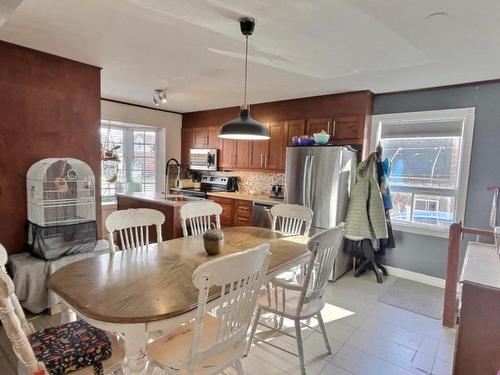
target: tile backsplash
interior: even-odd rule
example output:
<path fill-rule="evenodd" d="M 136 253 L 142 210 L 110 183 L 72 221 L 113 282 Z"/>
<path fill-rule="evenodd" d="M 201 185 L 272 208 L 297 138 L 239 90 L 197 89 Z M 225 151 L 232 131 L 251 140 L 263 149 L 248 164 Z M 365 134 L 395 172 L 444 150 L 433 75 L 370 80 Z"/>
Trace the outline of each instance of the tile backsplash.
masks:
<path fill-rule="evenodd" d="M 271 185 L 284 185 L 285 181 L 285 173 L 266 173 L 247 171 L 234 171 L 232 172 L 212 172 L 211 174 L 217 175 L 228 176 L 239 176 L 239 191 L 242 192 L 249 193 L 252 191 L 258 194 L 269 194 L 270 189 Z"/>

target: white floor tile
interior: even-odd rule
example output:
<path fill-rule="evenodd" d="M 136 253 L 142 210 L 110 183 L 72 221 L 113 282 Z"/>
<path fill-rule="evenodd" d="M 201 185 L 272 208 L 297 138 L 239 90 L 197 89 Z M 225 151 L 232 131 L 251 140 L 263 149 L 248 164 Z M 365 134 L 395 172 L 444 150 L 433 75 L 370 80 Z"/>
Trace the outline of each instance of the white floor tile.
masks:
<path fill-rule="evenodd" d="M 452 373 L 452 366 L 450 363 L 436 359 L 432 372 L 433 375 L 451 375 Z"/>
<path fill-rule="evenodd" d="M 456 339 L 456 329 L 452 328 L 444 327 L 442 327 L 442 330 L 441 341 L 444 341 L 451 344 L 454 344 Z"/>
<path fill-rule="evenodd" d="M 451 363 L 453 362 L 454 352 L 454 345 L 443 341 L 440 341 L 436 357 L 438 359 L 446 362 Z"/>
<path fill-rule="evenodd" d="M 334 356 L 330 363 L 350 372 L 357 375 L 408 375 L 412 373 L 404 369 L 391 364 L 378 358 L 346 345 L 344 345 L 340 351 Z"/>
<path fill-rule="evenodd" d="M 341 368 L 330 363 L 328 363 L 327 366 L 324 367 L 321 373 L 321 375 L 354 375 L 354 374 L 348 371 Z"/>

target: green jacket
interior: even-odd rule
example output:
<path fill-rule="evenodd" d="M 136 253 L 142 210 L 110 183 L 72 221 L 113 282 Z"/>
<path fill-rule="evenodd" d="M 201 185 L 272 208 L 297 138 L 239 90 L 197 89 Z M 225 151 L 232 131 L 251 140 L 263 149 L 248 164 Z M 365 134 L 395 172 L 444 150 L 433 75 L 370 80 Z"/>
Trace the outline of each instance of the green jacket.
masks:
<path fill-rule="evenodd" d="M 382 239 L 388 237 L 386 218 L 382 197 L 375 175 L 376 171 L 376 154 L 372 153 L 367 160 L 360 163 L 357 168 L 356 182 L 352 191 L 348 207 L 345 224 L 345 232 L 344 237 L 354 240 L 365 239 Z"/>

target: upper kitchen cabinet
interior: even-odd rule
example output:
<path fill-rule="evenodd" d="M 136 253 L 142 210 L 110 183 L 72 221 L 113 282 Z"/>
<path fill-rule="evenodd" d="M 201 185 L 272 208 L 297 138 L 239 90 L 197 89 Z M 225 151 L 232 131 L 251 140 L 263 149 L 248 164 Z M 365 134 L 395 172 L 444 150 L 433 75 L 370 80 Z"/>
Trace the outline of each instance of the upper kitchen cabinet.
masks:
<path fill-rule="evenodd" d="M 252 142 L 250 141 L 233 140 L 227 139 L 221 139 L 221 148 L 219 166 L 222 169 L 248 169 L 250 164 Z"/>
<path fill-rule="evenodd" d="M 292 138 L 296 136 L 300 136 L 306 134 L 305 131 L 305 120 L 294 120 L 290 121 L 287 121 L 286 131 L 287 131 L 286 141 L 286 145 L 288 146 L 292 146 L 293 145 L 292 140 Z"/>
<path fill-rule="evenodd" d="M 284 170 L 285 164 L 286 138 L 287 131 L 286 130 L 286 121 L 279 121 L 277 122 L 269 122 L 264 124 L 269 130 L 270 139 L 266 141 L 252 141 L 252 150 L 249 168 L 254 169 L 279 171 Z"/>
<path fill-rule="evenodd" d="M 365 123 L 365 116 L 346 116 L 342 117 L 338 117 L 334 119 L 334 126 L 333 143 L 338 144 L 362 144 L 363 142 Z"/>
<path fill-rule="evenodd" d="M 189 151 L 190 149 L 195 147 L 195 129 L 191 128 L 183 128 L 181 134 L 181 164 L 184 165 L 189 165 Z"/>
<path fill-rule="evenodd" d="M 210 127 L 200 127 L 194 128 L 194 144 L 193 148 L 219 148 L 219 140 L 218 135 L 219 131 L 219 127 L 215 126 Z"/>
<path fill-rule="evenodd" d="M 331 135 L 333 135 L 335 131 L 334 127 L 334 123 L 332 119 L 333 118 L 319 118 L 317 119 L 308 119 L 306 123 L 306 134 L 308 135 L 312 135 L 315 133 L 319 133 L 323 130 L 327 133 Z"/>

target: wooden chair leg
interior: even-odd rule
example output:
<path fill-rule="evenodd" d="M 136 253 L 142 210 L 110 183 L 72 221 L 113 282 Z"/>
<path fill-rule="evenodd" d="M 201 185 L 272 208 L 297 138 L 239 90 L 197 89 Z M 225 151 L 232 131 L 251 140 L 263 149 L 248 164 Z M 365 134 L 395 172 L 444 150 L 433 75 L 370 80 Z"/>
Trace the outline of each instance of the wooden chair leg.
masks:
<path fill-rule="evenodd" d="M 325 345 L 329 354 L 332 354 L 332 352 L 327 333 L 326 328 L 320 311 L 316 316 L 321 330 L 322 332 L 325 343 Z"/>
<path fill-rule="evenodd" d="M 303 346 L 302 334 L 301 329 L 300 320 L 296 318 L 295 322 L 295 326 L 297 345 L 300 362 L 301 373 L 302 375 L 306 375 L 305 362 Z"/>
<path fill-rule="evenodd" d="M 255 315 L 253 325 L 250 334 L 245 352 L 245 356 L 247 356 L 250 350 L 253 340 L 256 330 L 262 311 L 262 308 L 258 307 L 257 312 Z"/>
<path fill-rule="evenodd" d="M 235 362 L 234 367 L 236 370 L 238 375 L 244 375 L 245 373 L 242 364 L 241 360 L 237 360 L 239 361 Z"/>

